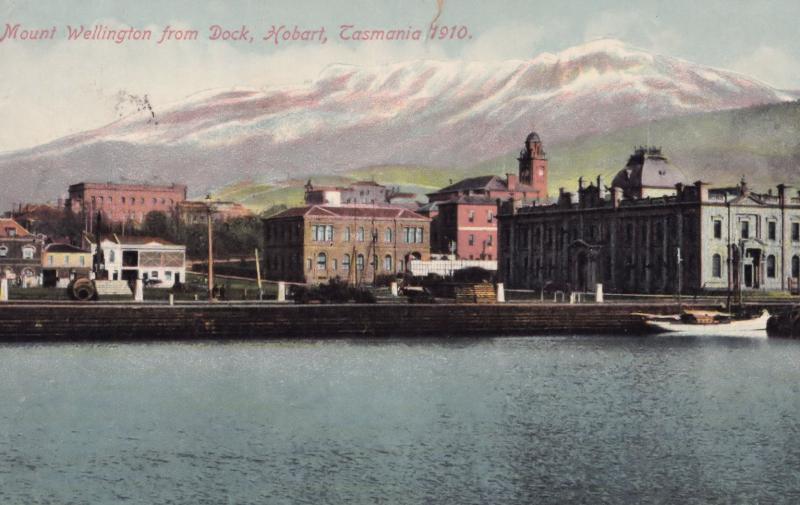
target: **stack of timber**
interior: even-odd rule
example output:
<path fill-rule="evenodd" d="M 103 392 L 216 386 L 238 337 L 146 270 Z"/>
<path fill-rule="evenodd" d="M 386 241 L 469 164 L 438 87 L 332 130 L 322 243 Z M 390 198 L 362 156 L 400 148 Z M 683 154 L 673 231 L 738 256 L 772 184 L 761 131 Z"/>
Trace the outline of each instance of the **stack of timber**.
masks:
<path fill-rule="evenodd" d="M 456 303 L 476 303 L 487 304 L 496 303 L 496 292 L 493 284 L 489 283 L 481 283 L 477 284 L 456 287 L 455 294 L 455 299 Z"/>

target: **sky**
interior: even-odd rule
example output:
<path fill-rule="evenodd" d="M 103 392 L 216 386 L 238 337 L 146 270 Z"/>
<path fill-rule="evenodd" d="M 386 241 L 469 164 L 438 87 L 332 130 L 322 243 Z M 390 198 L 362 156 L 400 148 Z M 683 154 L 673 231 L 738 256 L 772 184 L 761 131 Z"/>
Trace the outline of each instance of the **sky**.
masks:
<path fill-rule="evenodd" d="M 311 82 L 328 64 L 379 65 L 419 59 L 451 59 L 488 61 L 530 59 L 543 52 L 555 52 L 602 37 L 616 38 L 641 49 L 743 73 L 781 89 L 800 89 L 800 31 L 795 27 L 800 16 L 799 1 L 683 0 L 664 1 L 512 0 L 484 1 L 465 0 L 345 1 L 225 0 L 206 1 L 0 0 L 0 38 L 6 33 L 6 25 L 20 25 L 18 31 L 56 29 L 54 40 L 4 39 L 0 45 L 0 153 L 31 147 L 74 133 L 108 124 L 136 108 L 144 94 L 155 109 L 199 92 L 219 88 L 263 88 Z M 340 25 L 353 25 L 354 29 L 427 29 L 442 5 L 437 25 L 466 27 L 464 39 L 378 42 L 348 41 L 339 38 Z M 152 30 L 152 41 L 126 42 L 67 40 L 67 27 L 102 25 L 114 29 L 136 28 Z M 273 25 L 310 31 L 326 27 L 327 42 L 307 41 L 273 43 L 262 39 Z M 246 25 L 254 41 L 208 41 L 212 24 L 234 31 Z M 157 44 L 165 27 L 198 30 L 198 40 Z"/>

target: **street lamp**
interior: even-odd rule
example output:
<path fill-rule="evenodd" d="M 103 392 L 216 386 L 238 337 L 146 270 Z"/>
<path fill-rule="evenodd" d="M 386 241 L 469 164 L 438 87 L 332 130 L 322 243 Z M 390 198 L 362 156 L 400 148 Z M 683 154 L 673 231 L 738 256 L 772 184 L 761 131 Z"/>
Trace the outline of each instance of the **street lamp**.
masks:
<path fill-rule="evenodd" d="M 214 294 L 213 290 L 214 286 L 213 273 L 213 236 L 212 217 L 214 212 L 212 199 L 210 194 L 207 194 L 205 199 L 207 214 L 208 251 L 208 297 L 209 301 L 214 301 Z"/>

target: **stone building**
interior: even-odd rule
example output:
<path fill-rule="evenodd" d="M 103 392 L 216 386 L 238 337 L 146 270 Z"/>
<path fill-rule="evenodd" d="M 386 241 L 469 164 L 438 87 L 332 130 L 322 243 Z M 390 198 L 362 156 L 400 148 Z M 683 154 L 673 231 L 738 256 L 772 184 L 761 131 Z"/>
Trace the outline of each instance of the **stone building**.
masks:
<path fill-rule="evenodd" d="M 128 223 L 141 224 L 150 211 L 160 211 L 170 216 L 174 215 L 178 203 L 186 200 L 187 192 L 187 186 L 178 184 L 164 185 L 134 184 L 102 183 L 83 182 L 69 186 L 69 197 L 66 201 L 66 208 L 70 210 L 75 214 L 86 217 L 87 228 L 90 230 L 95 217 L 99 211 L 106 223 Z"/>
<path fill-rule="evenodd" d="M 180 223 L 187 225 L 207 223 L 208 215 L 208 204 L 204 201 L 191 201 L 187 200 L 177 203 L 177 212 Z M 213 201 L 212 222 L 225 222 L 231 219 L 248 217 L 252 217 L 253 213 L 244 206 L 237 202 L 217 201 Z"/>
<path fill-rule="evenodd" d="M 30 233 L 13 219 L 0 218 L 0 278 L 7 278 L 10 284 L 25 287 L 34 287 L 40 285 L 41 269 L 41 259 L 43 239 Z"/>
<path fill-rule="evenodd" d="M 711 189 L 707 183 L 699 182 L 687 186 L 677 182 L 668 195 L 659 181 L 680 177 L 664 158 L 664 163 L 644 164 L 643 174 L 627 179 L 634 181 L 624 188 L 615 186 L 608 190 L 599 177 L 596 185 L 585 187 L 582 180 L 575 195 L 562 190 L 557 203 L 550 205 L 519 206 L 510 203 L 502 205 L 498 215 L 500 231 L 500 275 L 510 288 L 592 291 L 597 283 L 602 283 L 606 291 L 622 293 L 663 293 L 741 290 L 785 290 L 796 284 L 800 271 L 800 195 L 782 184 L 775 192 L 755 193 L 743 182 L 735 187 Z M 618 181 L 628 176 L 626 167 L 614 180 Z M 661 191 L 660 196 L 643 196 L 656 190 Z M 654 150 L 649 150 L 652 156 L 664 157 Z M 651 169 L 663 174 L 648 174 Z"/>
<path fill-rule="evenodd" d="M 507 174 L 504 178 L 494 175 L 481 176 L 464 179 L 427 195 L 430 202 L 420 208 L 418 212 L 431 218 L 431 248 L 434 253 L 453 254 L 459 259 L 492 260 L 497 257 L 497 225 L 494 216 L 498 200 L 529 201 L 547 199 L 547 159 L 539 135 L 533 132 L 528 135 L 518 160 L 518 174 Z"/>
<path fill-rule="evenodd" d="M 314 283 L 321 283 L 333 278 L 339 278 L 355 284 L 372 282 L 377 275 L 394 275 L 405 270 L 409 259 L 430 259 L 430 219 L 402 207 L 363 205 L 337 206 L 311 205 L 288 210 L 264 220 L 264 271 L 267 279 Z"/>

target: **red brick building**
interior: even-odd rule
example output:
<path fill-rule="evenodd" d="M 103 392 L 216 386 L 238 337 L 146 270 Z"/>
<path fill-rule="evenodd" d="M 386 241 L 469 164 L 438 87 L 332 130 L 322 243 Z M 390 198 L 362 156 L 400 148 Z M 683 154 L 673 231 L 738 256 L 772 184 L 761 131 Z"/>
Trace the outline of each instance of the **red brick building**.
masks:
<path fill-rule="evenodd" d="M 405 271 L 408 260 L 412 258 L 426 260 L 430 259 L 430 219 L 404 208 L 389 206 L 358 205 L 338 206 L 312 205 L 290 209 L 264 220 L 264 271 L 267 279 L 299 282 L 320 283 L 333 278 L 339 278 L 355 284 L 372 282 L 376 276 L 396 274 Z"/>
<path fill-rule="evenodd" d="M 526 139 L 518 160 L 518 174 L 507 174 L 505 178 L 493 175 L 482 176 L 465 179 L 427 195 L 430 203 L 420 209 L 421 213 L 431 218 L 431 248 L 434 253 L 453 253 L 460 259 L 478 259 L 491 260 L 497 258 L 497 224 L 494 217 L 498 200 L 511 200 L 527 202 L 547 199 L 547 160 L 540 137 L 534 131 Z"/>
<path fill-rule="evenodd" d="M 177 207 L 178 218 L 182 224 L 198 224 L 207 222 L 208 212 L 208 204 L 204 201 L 187 201 L 178 202 Z M 236 202 L 213 201 L 213 215 L 212 220 L 215 222 L 224 222 L 235 218 L 248 217 L 252 217 L 253 213 L 247 208 Z"/>
<path fill-rule="evenodd" d="M 132 223 L 141 224 L 147 214 L 152 211 L 159 211 L 172 216 L 176 210 L 177 204 L 185 200 L 187 196 L 187 186 L 178 184 L 164 185 L 97 183 L 84 182 L 69 186 L 69 197 L 66 203 L 66 208 L 77 214 L 87 216 L 95 216 L 99 211 L 102 215 L 104 220 L 109 223 Z"/>

